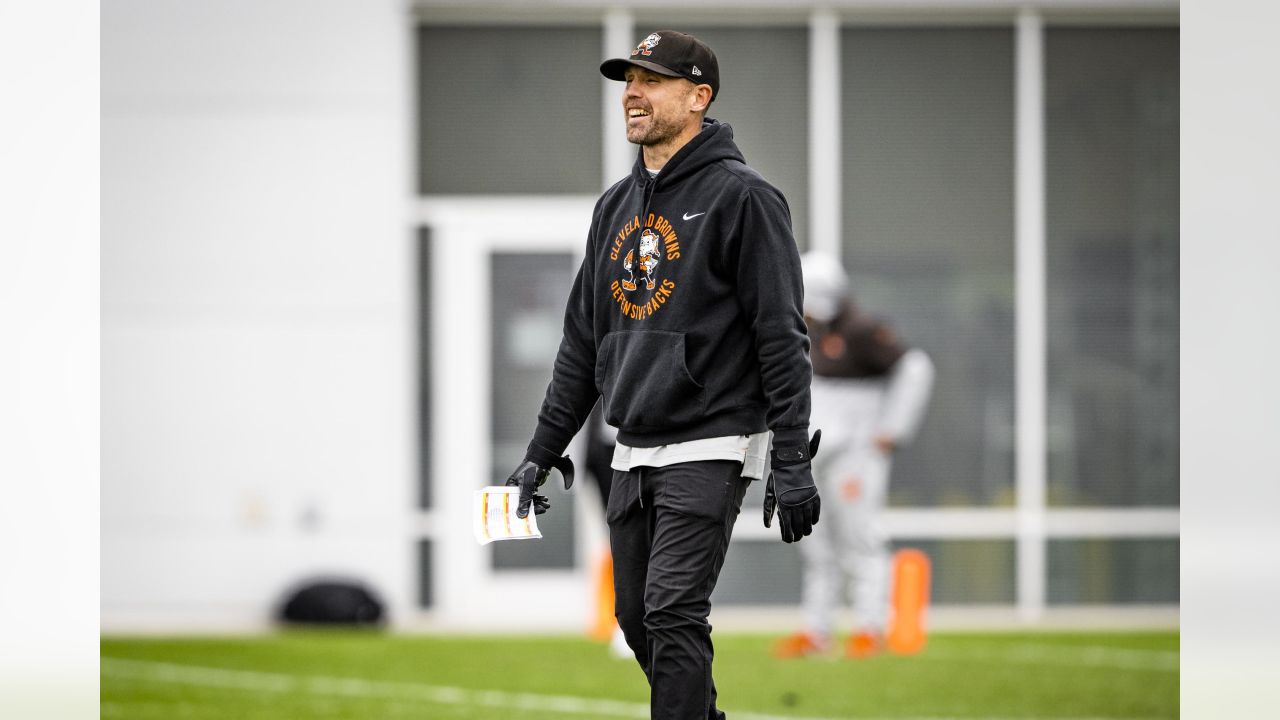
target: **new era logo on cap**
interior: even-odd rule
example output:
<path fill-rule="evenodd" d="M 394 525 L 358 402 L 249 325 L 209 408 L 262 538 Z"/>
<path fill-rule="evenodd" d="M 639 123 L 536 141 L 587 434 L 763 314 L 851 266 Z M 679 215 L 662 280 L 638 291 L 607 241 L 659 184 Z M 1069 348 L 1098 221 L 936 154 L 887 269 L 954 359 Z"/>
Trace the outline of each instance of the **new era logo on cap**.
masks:
<path fill-rule="evenodd" d="M 718 63 L 714 52 L 702 41 L 690 34 L 669 30 L 659 30 L 648 35 L 639 42 L 628 58 L 616 58 L 605 61 L 600 67 L 602 74 L 612 80 L 625 81 L 625 74 L 628 67 L 641 67 L 662 75 L 685 78 L 696 84 L 706 84 L 712 88 L 712 100 L 718 95 L 719 86 Z"/>

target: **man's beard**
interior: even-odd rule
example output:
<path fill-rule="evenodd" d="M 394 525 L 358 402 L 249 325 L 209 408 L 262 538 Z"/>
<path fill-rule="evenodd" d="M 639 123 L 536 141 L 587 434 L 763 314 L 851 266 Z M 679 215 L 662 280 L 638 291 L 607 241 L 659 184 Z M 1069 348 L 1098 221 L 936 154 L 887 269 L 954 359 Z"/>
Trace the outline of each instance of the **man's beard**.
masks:
<path fill-rule="evenodd" d="M 660 118 L 656 115 L 651 115 L 651 122 L 645 130 L 628 128 L 627 139 L 631 143 L 643 146 L 653 146 L 665 143 L 678 136 L 684 127 L 674 120 Z"/>

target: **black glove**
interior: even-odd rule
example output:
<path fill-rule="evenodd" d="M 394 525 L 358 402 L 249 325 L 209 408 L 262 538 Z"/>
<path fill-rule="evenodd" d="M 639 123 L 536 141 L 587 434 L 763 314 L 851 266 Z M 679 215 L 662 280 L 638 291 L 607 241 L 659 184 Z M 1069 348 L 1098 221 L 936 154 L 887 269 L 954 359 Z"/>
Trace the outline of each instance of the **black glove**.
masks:
<path fill-rule="evenodd" d="M 771 456 L 771 474 L 767 482 L 764 503 L 764 526 L 770 527 L 775 508 L 777 508 L 782 539 L 788 543 L 799 541 L 802 537 L 811 534 L 813 525 L 818 522 L 820 511 L 820 497 L 812 476 L 811 461 L 818 449 L 821 433 L 818 429 L 807 446 L 802 442 L 774 447 Z"/>
<path fill-rule="evenodd" d="M 555 456 L 541 454 L 537 459 L 527 456 L 521 464 L 507 479 L 506 486 L 515 486 L 521 488 L 517 509 L 517 517 L 526 518 L 532 503 L 536 514 L 543 514 L 548 510 L 550 505 L 548 497 L 534 492 L 546 482 L 552 468 L 560 470 L 566 491 L 571 487 L 574 479 L 574 465 L 568 456 L 550 459 Z"/>

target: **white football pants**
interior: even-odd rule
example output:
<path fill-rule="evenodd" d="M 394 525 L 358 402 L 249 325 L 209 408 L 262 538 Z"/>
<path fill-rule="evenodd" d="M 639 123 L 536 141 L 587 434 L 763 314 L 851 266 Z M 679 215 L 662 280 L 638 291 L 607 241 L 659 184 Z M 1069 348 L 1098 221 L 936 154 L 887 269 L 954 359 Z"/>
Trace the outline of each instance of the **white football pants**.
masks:
<path fill-rule="evenodd" d="M 813 377 L 811 427 L 822 429 L 822 442 L 812 466 L 822 499 L 821 517 L 812 534 L 798 544 L 804 561 L 803 606 L 807 631 L 827 637 L 833 632 L 834 617 L 845 582 L 855 614 L 855 631 L 884 632 L 887 621 L 890 560 L 888 539 L 882 525 L 891 461 L 873 442 L 888 385 L 884 380 L 836 379 Z"/>

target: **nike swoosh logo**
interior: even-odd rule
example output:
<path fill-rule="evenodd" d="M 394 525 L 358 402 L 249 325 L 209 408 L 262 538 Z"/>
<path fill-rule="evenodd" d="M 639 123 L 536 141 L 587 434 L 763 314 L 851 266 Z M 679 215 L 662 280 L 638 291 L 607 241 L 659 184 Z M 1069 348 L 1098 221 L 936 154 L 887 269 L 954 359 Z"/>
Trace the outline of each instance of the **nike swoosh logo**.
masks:
<path fill-rule="evenodd" d="M 682 216 L 685 221 L 698 217 L 698 216 L 706 214 L 705 212 L 706 211 L 694 214 L 690 214 L 686 213 Z"/>

